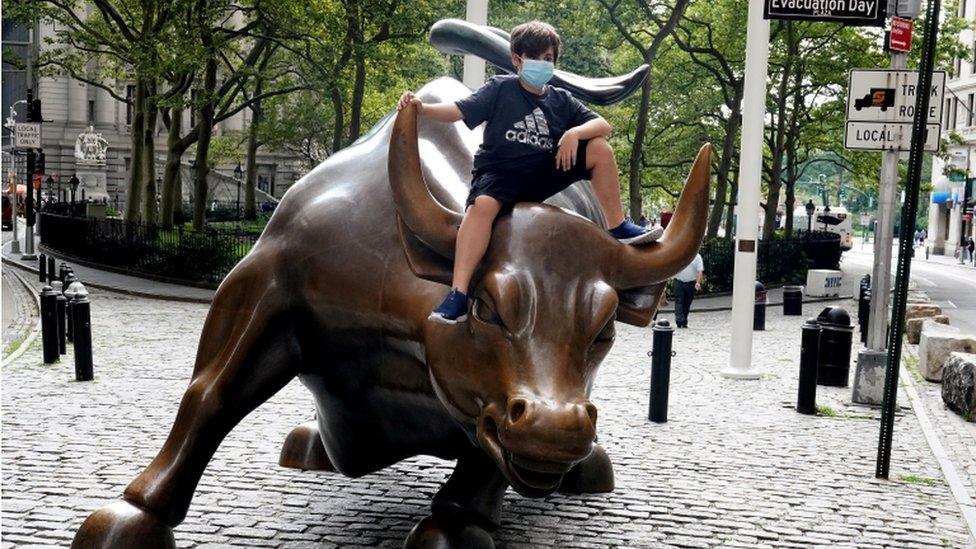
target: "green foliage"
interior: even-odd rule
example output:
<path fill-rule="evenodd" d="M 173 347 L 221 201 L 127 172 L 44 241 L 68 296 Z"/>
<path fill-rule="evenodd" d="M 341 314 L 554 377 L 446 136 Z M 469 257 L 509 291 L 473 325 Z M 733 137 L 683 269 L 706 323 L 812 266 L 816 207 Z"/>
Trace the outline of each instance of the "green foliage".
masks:
<path fill-rule="evenodd" d="M 817 405 L 816 408 L 817 415 L 825 417 L 839 417 L 839 413 L 831 407 L 827 405 Z"/>
<path fill-rule="evenodd" d="M 911 474 L 903 474 L 898 477 L 901 482 L 929 487 L 938 485 L 940 483 L 935 479 L 921 475 Z"/>

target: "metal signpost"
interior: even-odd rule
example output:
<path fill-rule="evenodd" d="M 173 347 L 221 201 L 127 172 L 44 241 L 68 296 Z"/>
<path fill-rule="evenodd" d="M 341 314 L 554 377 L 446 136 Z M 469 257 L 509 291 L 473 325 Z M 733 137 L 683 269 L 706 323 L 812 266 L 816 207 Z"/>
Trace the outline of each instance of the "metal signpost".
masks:
<path fill-rule="evenodd" d="M 888 479 L 889 474 L 898 373 L 900 363 L 902 338 L 913 245 L 912 232 L 917 214 L 919 187 L 923 157 L 924 132 L 931 94 L 917 94 L 904 206 L 902 212 L 899 252 L 890 330 L 888 344 L 880 432 L 875 477 Z M 930 0 L 927 7 L 926 26 L 923 42 L 923 51 L 918 78 L 919 88 L 929 90 L 933 80 L 933 69 L 940 8 L 940 0 Z"/>

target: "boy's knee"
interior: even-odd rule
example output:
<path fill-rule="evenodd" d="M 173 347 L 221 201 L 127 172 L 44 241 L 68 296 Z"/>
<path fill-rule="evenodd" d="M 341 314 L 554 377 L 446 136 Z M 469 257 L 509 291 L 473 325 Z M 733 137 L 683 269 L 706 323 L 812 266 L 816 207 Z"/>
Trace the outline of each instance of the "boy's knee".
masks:
<path fill-rule="evenodd" d="M 596 160 L 607 159 L 613 158 L 613 151 L 611 146 L 605 138 L 601 137 L 597 137 L 590 139 L 587 143 L 586 150 L 587 158 L 592 158 Z"/>
<path fill-rule="evenodd" d="M 481 195 L 476 197 L 472 205 L 468 210 L 468 213 L 476 215 L 493 216 L 497 214 L 501 207 L 501 202 L 493 197 L 486 195 Z"/>

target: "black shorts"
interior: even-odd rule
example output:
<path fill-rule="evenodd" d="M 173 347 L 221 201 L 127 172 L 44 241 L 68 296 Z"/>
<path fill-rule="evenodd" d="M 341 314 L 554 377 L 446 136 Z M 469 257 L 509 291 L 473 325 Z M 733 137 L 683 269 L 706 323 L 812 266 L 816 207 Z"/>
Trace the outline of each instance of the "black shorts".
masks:
<path fill-rule="evenodd" d="M 565 171 L 555 168 L 555 156 L 551 156 L 549 166 L 533 172 L 515 172 L 479 170 L 474 173 L 471 190 L 467 199 L 465 209 L 472 205 L 477 197 L 483 195 L 489 196 L 499 201 L 505 208 L 523 201 L 541 202 L 563 190 L 577 181 L 590 179 L 590 171 L 586 167 L 586 147 L 589 140 L 580 140 L 578 147 L 576 161 L 571 169 Z"/>

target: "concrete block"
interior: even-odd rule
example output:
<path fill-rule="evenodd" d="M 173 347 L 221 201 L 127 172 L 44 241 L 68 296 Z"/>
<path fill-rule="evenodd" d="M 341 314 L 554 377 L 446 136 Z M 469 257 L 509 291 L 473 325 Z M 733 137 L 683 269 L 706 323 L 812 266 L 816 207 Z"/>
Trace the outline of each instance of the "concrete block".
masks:
<path fill-rule="evenodd" d="M 944 364 L 952 352 L 976 353 L 976 336 L 960 333 L 960 329 L 928 320 L 923 323 L 918 350 L 920 372 L 925 379 L 937 382 L 942 380 Z"/>
<path fill-rule="evenodd" d="M 905 331 L 908 343 L 918 345 L 923 323 L 928 320 L 941 324 L 949 325 L 950 324 L 948 316 L 943 315 L 939 315 L 932 317 L 926 317 L 907 319 L 905 325 Z"/>
<path fill-rule="evenodd" d="M 906 311 L 905 318 L 906 320 L 915 318 L 932 317 L 943 314 L 939 306 L 929 303 L 915 303 L 906 305 Z"/>
<path fill-rule="evenodd" d="M 959 414 L 967 421 L 976 422 L 976 354 L 953 352 L 945 363 L 943 372 L 942 397 L 947 407 Z"/>
<path fill-rule="evenodd" d="M 858 354 L 852 391 L 852 401 L 861 404 L 881 405 L 883 401 L 883 393 L 885 377 L 886 357 L 886 352 L 863 349 Z"/>

